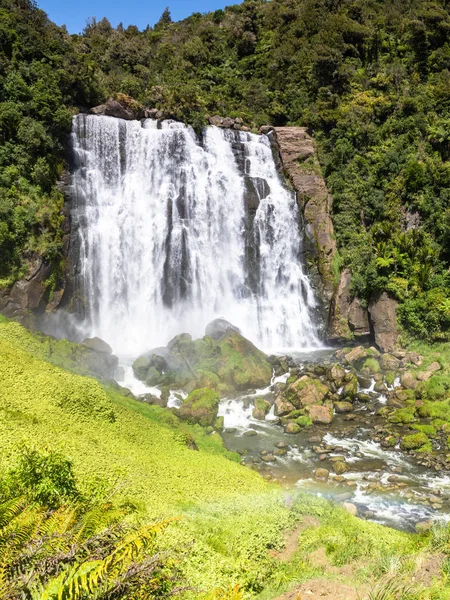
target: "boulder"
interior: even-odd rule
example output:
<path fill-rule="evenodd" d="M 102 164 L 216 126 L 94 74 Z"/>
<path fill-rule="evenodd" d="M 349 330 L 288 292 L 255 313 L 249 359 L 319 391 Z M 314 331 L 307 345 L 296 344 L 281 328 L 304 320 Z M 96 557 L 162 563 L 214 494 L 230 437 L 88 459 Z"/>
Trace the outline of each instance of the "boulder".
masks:
<path fill-rule="evenodd" d="M 434 362 L 426 368 L 426 370 L 417 374 L 417 379 L 420 381 L 428 381 L 434 374 L 440 370 L 441 370 L 441 366 L 438 362 Z"/>
<path fill-rule="evenodd" d="M 353 364 L 360 362 L 365 359 L 366 359 L 367 355 L 367 350 L 362 346 L 358 346 L 354 348 L 349 352 L 345 354 L 345 359 L 348 363 Z"/>
<path fill-rule="evenodd" d="M 275 407 L 274 411 L 276 416 L 282 417 L 287 415 L 294 411 L 295 409 L 294 405 L 281 396 L 278 396 L 275 401 Z"/>
<path fill-rule="evenodd" d="M 314 476 L 318 479 L 323 480 L 327 480 L 329 476 L 329 471 L 326 469 L 322 468 L 318 468 L 314 473 Z"/>
<path fill-rule="evenodd" d="M 300 408 L 314 404 L 321 404 L 328 395 L 330 391 L 329 388 L 318 380 L 306 375 L 305 375 L 290 385 L 286 393 L 287 398 L 296 408 Z"/>
<path fill-rule="evenodd" d="M 205 427 L 210 426 L 214 426 L 217 418 L 220 397 L 218 393 L 208 388 L 197 389 L 190 393 L 186 399 L 182 403 L 177 411 L 178 417 L 191 423 L 197 423 Z"/>
<path fill-rule="evenodd" d="M 333 382 L 337 387 L 341 386 L 341 385 L 346 373 L 344 368 L 337 364 L 334 364 L 329 371 L 329 375 L 328 376 L 329 380 Z"/>
<path fill-rule="evenodd" d="M 140 381 L 145 381 L 148 371 L 151 365 L 151 361 L 150 357 L 146 356 L 141 356 L 133 363 L 132 368 L 135 375 Z"/>
<path fill-rule="evenodd" d="M 418 380 L 416 379 L 412 373 L 408 371 L 403 374 L 402 375 L 400 380 L 403 387 L 403 388 L 412 390 L 416 390 L 419 384 Z"/>
<path fill-rule="evenodd" d="M 254 419 L 264 421 L 266 416 L 270 410 L 271 406 L 269 402 L 261 398 L 260 398 L 255 401 L 255 403 L 252 415 Z"/>
<path fill-rule="evenodd" d="M 398 336 L 396 310 L 398 305 L 397 301 L 387 295 L 387 293 L 384 293 L 369 304 L 369 309 L 370 320 L 374 334 L 376 346 L 383 352 L 387 352 L 392 353 L 396 349 L 398 341 Z"/>
<path fill-rule="evenodd" d="M 234 331 L 240 334 L 240 330 L 235 326 L 230 323 L 226 320 L 222 318 L 218 318 L 209 323 L 206 327 L 205 331 L 205 335 L 211 337 L 215 339 L 219 339 L 229 331 Z"/>
<path fill-rule="evenodd" d="M 219 336 L 219 331 L 223 332 L 218 339 L 208 336 L 194 341 L 189 334 L 181 334 L 172 339 L 164 350 L 158 349 L 158 354 L 146 355 L 136 360 L 132 368 L 139 379 L 146 381 L 147 375 L 145 368 L 154 368 L 160 373 L 160 385 L 176 386 L 189 392 L 196 388 L 208 387 L 215 388 L 220 387 L 225 392 L 266 387 L 270 382 L 272 375 L 272 368 L 266 356 L 236 330 L 229 327 L 226 321 L 225 326 L 215 330 Z M 152 370 L 152 380 L 157 376 Z"/>
<path fill-rule="evenodd" d="M 386 353 L 381 355 L 379 362 L 382 369 L 386 371 L 394 371 L 399 368 L 401 364 L 400 360 L 396 358 L 396 357 L 389 353 Z"/>
<path fill-rule="evenodd" d="M 314 424 L 330 424 L 333 419 L 333 410 L 330 406 L 316 405 L 310 405 L 306 407 L 306 411 Z"/>
<path fill-rule="evenodd" d="M 331 339 L 342 340 L 349 340 L 355 337 L 370 336 L 370 328 L 368 312 L 357 297 L 352 297 L 351 290 L 351 273 L 349 269 L 344 269 L 340 277 L 339 283 L 333 297 L 329 330 L 329 335 Z"/>
<path fill-rule="evenodd" d="M 300 425 L 299 425 L 293 421 L 289 421 L 285 424 L 284 428 L 284 432 L 288 434 L 294 434 L 298 433 L 301 429 Z"/>
<path fill-rule="evenodd" d="M 132 120 L 137 117 L 137 113 L 129 106 L 125 103 L 117 100 L 113 98 L 109 98 L 107 102 L 103 105 L 97 106 L 90 110 L 92 114 L 108 116 L 114 117 L 126 120 Z"/>
<path fill-rule="evenodd" d="M 81 345 L 91 349 L 96 352 L 104 353 L 108 354 L 112 354 L 112 348 L 108 344 L 98 337 L 88 338 L 81 342 Z"/>
<path fill-rule="evenodd" d="M 333 468 L 334 472 L 338 475 L 341 475 L 349 470 L 349 468 L 345 461 L 337 461 L 333 463 Z"/>
<path fill-rule="evenodd" d="M 352 412 L 353 409 L 353 405 L 349 402 L 335 402 L 334 405 L 335 412 L 338 414 L 343 414 L 347 413 Z"/>
<path fill-rule="evenodd" d="M 354 516 L 358 516 L 358 511 L 357 507 L 353 503 L 345 502 L 342 505 L 343 508 L 349 513 Z"/>

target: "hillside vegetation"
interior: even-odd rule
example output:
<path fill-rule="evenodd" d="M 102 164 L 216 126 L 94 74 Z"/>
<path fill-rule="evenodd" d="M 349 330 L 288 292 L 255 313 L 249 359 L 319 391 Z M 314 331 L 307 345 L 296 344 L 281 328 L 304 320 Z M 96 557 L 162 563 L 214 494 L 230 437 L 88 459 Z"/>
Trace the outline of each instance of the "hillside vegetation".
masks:
<path fill-rule="evenodd" d="M 322 169 L 334 196 L 334 222 L 339 251 L 337 267 L 349 266 L 353 274 L 353 291 L 366 300 L 384 289 L 401 301 L 400 320 L 410 335 L 431 341 L 450 339 L 449 261 L 450 233 L 450 20 L 448 2 L 417 0 L 406 2 L 351 0 L 245 0 L 242 4 L 173 23 L 167 10 L 154 28 L 112 27 L 107 20 L 91 21 L 80 35 L 68 35 L 65 29 L 54 26 L 31 0 L 1 0 L 0 51 L 0 275 L 6 283 L 24 274 L 27 261 L 37 253 L 54 264 L 54 280 L 62 266 L 61 197 L 54 183 L 64 167 L 64 144 L 73 113 L 80 107 L 92 107 L 118 92 L 200 128 L 209 113 L 241 117 L 254 128 L 262 124 L 299 124 L 309 126 L 319 141 Z"/>
<path fill-rule="evenodd" d="M 448 570 L 449 543 L 448 528 L 439 526 L 420 536 L 398 532 L 356 518 L 325 501 L 291 491 L 285 493 L 239 463 L 238 456 L 226 451 L 216 433 L 208 435 L 202 427 L 183 424 L 169 411 L 139 403 L 94 380 L 63 370 L 48 361 L 60 362 L 55 345 L 50 356 L 46 349 L 53 341 L 30 333 L 16 323 L 0 320 L 0 447 L 0 593 L 3 598 L 75 599 L 168 598 L 172 590 L 185 599 L 232 600 L 251 598 L 272 599 L 287 588 L 310 581 L 334 581 L 337 586 L 348 584 L 364 591 L 382 592 L 394 576 L 396 590 L 401 590 L 403 600 L 444 600 L 450 598 L 442 573 Z M 426 590 L 419 579 L 412 592 L 406 583 L 430 559 L 437 564 L 436 576 Z M 311 558 L 316 550 L 327 557 L 324 563 Z"/>

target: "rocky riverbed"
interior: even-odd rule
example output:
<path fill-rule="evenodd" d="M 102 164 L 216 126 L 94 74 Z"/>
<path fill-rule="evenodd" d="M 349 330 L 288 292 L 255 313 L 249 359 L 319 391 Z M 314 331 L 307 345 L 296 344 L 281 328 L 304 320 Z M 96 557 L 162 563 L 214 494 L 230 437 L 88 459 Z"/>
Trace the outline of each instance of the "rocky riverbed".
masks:
<path fill-rule="evenodd" d="M 450 518 L 450 480 L 449 425 L 443 404 L 435 401 L 436 382 L 440 385 L 442 365 L 413 352 L 401 351 L 382 353 L 376 348 L 360 346 L 335 350 L 325 349 L 286 356 L 266 356 L 241 335 L 238 329 L 220 319 L 209 325 L 204 338 L 196 341 L 186 334 L 175 337 L 166 347 L 153 350 L 138 359 L 127 370 L 123 385 L 130 387 L 139 400 L 167 408 L 183 420 L 201 425 L 211 432 L 220 432 L 227 448 L 240 454 L 244 465 L 293 490 L 300 488 L 346 503 L 347 509 L 360 516 L 396 527 L 410 529 L 429 527 L 433 520 Z"/>

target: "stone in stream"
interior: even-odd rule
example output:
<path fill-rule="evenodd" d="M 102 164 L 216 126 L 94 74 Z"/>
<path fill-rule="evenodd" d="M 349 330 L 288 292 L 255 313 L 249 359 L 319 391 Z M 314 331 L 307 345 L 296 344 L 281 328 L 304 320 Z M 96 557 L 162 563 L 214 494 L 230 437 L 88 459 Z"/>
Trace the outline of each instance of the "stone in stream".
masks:
<path fill-rule="evenodd" d="M 333 467 L 334 471 L 337 475 L 341 475 L 349 470 L 349 468 L 347 464 L 343 461 L 340 461 L 333 463 Z"/>
<path fill-rule="evenodd" d="M 285 442 L 281 441 L 276 443 L 276 447 L 280 449 L 283 449 L 288 447 L 288 444 Z"/>
<path fill-rule="evenodd" d="M 329 471 L 327 469 L 319 468 L 314 472 L 314 476 L 318 479 L 323 480 L 328 480 L 329 475 Z"/>
<path fill-rule="evenodd" d="M 296 423 L 292 421 L 289 421 L 284 427 L 284 432 L 288 434 L 295 434 L 300 432 L 301 430 L 301 426 Z"/>
<path fill-rule="evenodd" d="M 295 406 L 290 402 L 286 400 L 281 396 L 278 396 L 275 401 L 275 407 L 274 412 L 276 416 L 280 417 L 285 416 L 295 410 Z"/>
<path fill-rule="evenodd" d="M 306 407 L 306 411 L 314 424 L 330 424 L 333 420 L 333 411 L 332 407 L 326 406 L 316 405 L 314 404 Z"/>
<path fill-rule="evenodd" d="M 353 405 L 349 402 L 335 402 L 334 405 L 335 412 L 338 414 L 343 414 L 347 413 L 352 412 L 353 409 Z"/>
<path fill-rule="evenodd" d="M 246 437 L 250 437 L 258 435 L 257 434 L 256 430 L 250 429 L 246 431 L 245 431 L 243 435 Z"/>

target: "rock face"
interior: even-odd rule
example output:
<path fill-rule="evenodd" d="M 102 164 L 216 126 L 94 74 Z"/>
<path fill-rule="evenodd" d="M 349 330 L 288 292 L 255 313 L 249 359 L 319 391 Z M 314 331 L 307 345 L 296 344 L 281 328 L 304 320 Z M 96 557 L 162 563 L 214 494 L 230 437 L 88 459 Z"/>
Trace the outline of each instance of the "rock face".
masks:
<path fill-rule="evenodd" d="M 27 325 L 33 325 L 34 317 L 43 313 L 45 310 L 48 298 L 48 291 L 45 285 L 45 281 L 50 274 L 51 270 L 51 266 L 47 264 L 42 260 L 38 259 L 30 266 L 29 273 L 25 278 L 14 283 L 12 287 L 0 290 L 0 312 L 9 318 L 14 318 L 22 322 Z"/>
<path fill-rule="evenodd" d="M 137 111 L 135 111 L 129 106 L 124 103 L 117 100 L 113 98 L 109 98 L 105 104 L 95 107 L 91 109 L 91 113 L 96 115 L 109 116 L 119 118 L 126 120 L 132 120 L 137 118 Z"/>
<path fill-rule="evenodd" d="M 334 237 L 334 230 L 331 217 L 332 199 L 321 173 L 313 141 L 304 127 L 276 127 L 275 131 L 284 169 L 291 181 L 297 193 L 298 202 L 304 216 L 306 227 L 310 242 L 310 253 L 315 255 L 317 259 L 317 268 L 320 279 L 321 292 L 328 309 L 333 293 L 333 283 L 332 264 L 336 251 L 336 243 Z"/>
<path fill-rule="evenodd" d="M 396 350 L 398 338 L 396 311 L 398 304 L 395 300 L 391 298 L 384 292 L 378 299 L 369 304 L 369 313 L 376 344 L 381 351 L 390 353 Z"/>
<path fill-rule="evenodd" d="M 350 269 L 345 269 L 341 275 L 339 283 L 334 294 L 330 312 L 329 327 L 329 338 L 336 341 L 352 339 L 354 337 L 360 338 L 370 336 L 370 327 L 368 310 L 362 306 L 361 302 L 357 297 L 352 298 L 350 291 L 351 277 Z"/>

